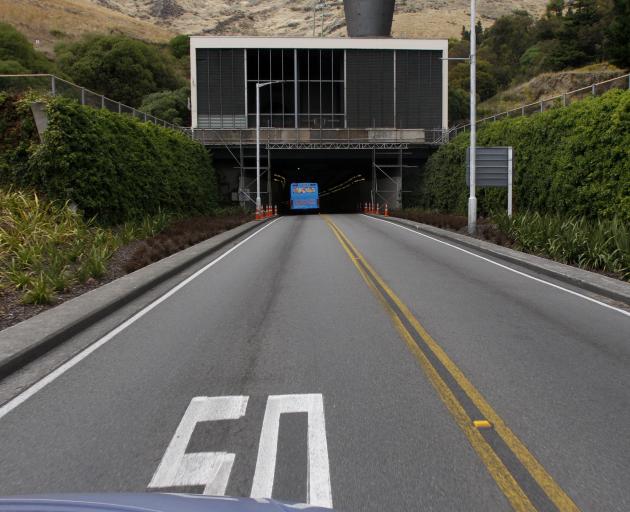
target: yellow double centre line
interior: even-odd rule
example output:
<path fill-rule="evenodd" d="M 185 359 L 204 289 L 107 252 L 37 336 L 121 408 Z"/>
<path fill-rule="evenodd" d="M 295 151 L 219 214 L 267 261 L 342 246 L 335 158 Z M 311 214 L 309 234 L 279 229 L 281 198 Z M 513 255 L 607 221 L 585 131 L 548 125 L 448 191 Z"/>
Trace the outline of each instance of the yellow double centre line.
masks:
<path fill-rule="evenodd" d="M 328 216 L 322 215 L 324 219 L 346 252 L 364 280 L 390 316 L 394 326 L 418 362 L 444 403 L 495 481 L 507 498 L 514 509 L 518 511 L 533 511 L 537 510 L 529 496 L 495 450 L 474 423 L 475 418 L 471 418 L 452 386 L 440 373 L 431 359 L 437 360 L 476 408 L 491 425 L 494 430 L 554 506 L 560 511 L 579 511 L 578 507 L 553 479 L 545 469 L 510 429 L 463 373 L 418 321 L 408 308 L 375 271 L 337 225 Z M 404 319 L 417 334 L 429 350 L 423 350 L 405 324 Z"/>

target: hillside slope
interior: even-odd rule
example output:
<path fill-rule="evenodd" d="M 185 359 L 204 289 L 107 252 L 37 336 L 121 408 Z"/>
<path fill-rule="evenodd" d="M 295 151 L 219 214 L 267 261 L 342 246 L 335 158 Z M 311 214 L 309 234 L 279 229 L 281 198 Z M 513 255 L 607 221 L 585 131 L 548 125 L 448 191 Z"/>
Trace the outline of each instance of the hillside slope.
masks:
<path fill-rule="evenodd" d="M 179 32 L 193 34 L 199 33 L 233 35 L 297 35 L 304 36 L 313 34 L 313 0 L 143 0 L 89 0 L 120 11 L 128 15 L 152 20 L 156 23 L 172 28 Z M 398 0 L 393 30 L 395 37 L 451 37 L 460 35 L 462 25 L 468 23 L 469 5 L 468 0 Z M 515 9 L 525 9 L 534 14 L 543 10 L 547 0 L 512 0 L 501 2 L 497 0 L 479 0 L 479 12 L 486 25 L 490 25 L 494 19 Z M 327 0 L 324 12 L 324 35 L 345 36 L 345 23 L 342 1 Z M 315 32 L 320 35 L 322 22 L 320 10 L 315 18 Z"/>
<path fill-rule="evenodd" d="M 483 102 L 479 106 L 479 111 L 483 114 L 493 114 L 509 110 L 530 103 L 545 99 L 620 76 L 624 71 L 610 64 L 602 63 L 571 70 L 543 73 L 526 82 L 510 88 Z"/>
<path fill-rule="evenodd" d="M 33 41 L 40 40 L 40 48 L 49 53 L 57 40 L 64 37 L 73 38 L 84 32 L 119 32 L 150 41 L 166 40 L 175 33 L 221 35 L 286 35 L 313 36 L 313 0 L 20 0 L 0 0 L 1 20 L 13 24 Z M 469 0 L 398 0 L 393 29 L 394 36 L 416 38 L 459 37 L 462 25 L 469 23 Z M 546 0 L 480 0 L 478 10 L 484 26 L 490 26 L 496 18 L 517 9 L 525 9 L 534 15 L 544 11 Z M 324 12 L 324 35 L 346 36 L 342 2 L 327 0 Z M 315 32 L 318 36 L 322 30 L 321 10 L 315 18 Z"/>
<path fill-rule="evenodd" d="M 28 37 L 38 49 L 51 54 L 55 43 L 61 40 L 74 39 L 86 32 L 120 33 L 148 41 L 166 41 L 175 35 L 171 28 L 156 25 L 152 22 L 129 16 L 121 12 L 99 5 L 88 0 L 19 0 L 0 0 L 0 20 L 11 24 Z"/>

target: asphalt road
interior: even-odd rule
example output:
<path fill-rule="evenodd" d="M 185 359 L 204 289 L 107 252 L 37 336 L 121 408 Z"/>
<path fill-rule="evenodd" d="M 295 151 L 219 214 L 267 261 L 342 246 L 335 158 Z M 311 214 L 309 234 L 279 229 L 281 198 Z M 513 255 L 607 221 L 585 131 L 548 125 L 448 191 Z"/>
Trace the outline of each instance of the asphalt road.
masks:
<path fill-rule="evenodd" d="M 187 278 L 186 283 L 122 324 L 114 334 L 94 337 L 96 343 L 25 393 L 16 391 L 0 410 L 0 494 L 90 491 L 177 491 L 264 497 L 329 505 L 343 511 L 418 510 L 630 510 L 630 314 L 603 304 L 528 277 L 463 251 L 392 224 L 359 215 L 283 217 L 271 223 L 213 263 Z"/>

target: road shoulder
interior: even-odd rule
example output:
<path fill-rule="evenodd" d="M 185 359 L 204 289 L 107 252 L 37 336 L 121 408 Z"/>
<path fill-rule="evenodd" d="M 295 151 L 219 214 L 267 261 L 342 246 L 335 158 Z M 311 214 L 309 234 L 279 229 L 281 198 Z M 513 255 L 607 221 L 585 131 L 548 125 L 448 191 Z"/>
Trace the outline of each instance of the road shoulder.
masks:
<path fill-rule="evenodd" d="M 93 324 L 195 263 L 235 241 L 264 223 L 257 221 L 252 221 L 218 235 L 106 284 L 6 329 L 0 332 L 0 379 L 4 378 Z"/>
<path fill-rule="evenodd" d="M 399 218 L 367 215 L 371 218 L 405 227 L 426 235 L 433 236 L 442 241 L 449 242 L 522 267 L 553 278 L 565 283 L 593 292 L 630 306 L 630 284 L 606 276 L 530 254 L 522 252 L 468 236 L 421 223 Z"/>

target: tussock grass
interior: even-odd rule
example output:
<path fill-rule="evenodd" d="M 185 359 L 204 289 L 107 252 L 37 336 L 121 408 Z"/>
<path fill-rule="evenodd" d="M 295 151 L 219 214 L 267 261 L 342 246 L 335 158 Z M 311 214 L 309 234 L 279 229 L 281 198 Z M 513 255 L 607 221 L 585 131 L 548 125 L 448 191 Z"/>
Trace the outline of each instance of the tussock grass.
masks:
<path fill-rule="evenodd" d="M 489 218 L 478 220 L 478 236 L 495 243 L 546 257 L 558 262 L 577 266 L 586 269 L 607 273 L 630 282 L 630 226 L 619 218 L 592 220 L 585 217 L 527 212 L 515 213 L 510 219 L 505 212 Z M 404 210 L 392 211 L 390 215 L 460 232 L 467 225 L 467 217 L 463 215 L 422 210 L 418 208 L 409 208 Z"/>
<path fill-rule="evenodd" d="M 525 251 L 543 255 L 559 262 L 576 265 L 582 268 L 610 273 L 630 282 L 630 227 L 618 218 L 591 220 L 584 217 L 552 215 L 542 215 L 538 213 L 525 212 L 514 215 L 510 220 L 505 214 L 495 217 L 496 225 L 516 247 Z"/>
<path fill-rule="evenodd" d="M 164 213 L 145 218 L 142 222 L 124 224 L 116 228 L 102 228 L 92 220 L 85 221 L 79 212 L 68 203 L 44 200 L 34 192 L 0 189 L 0 288 L 12 288 L 21 292 L 23 303 L 46 304 L 53 302 L 56 294 L 66 291 L 76 283 L 82 283 L 90 279 L 100 279 L 105 275 L 107 262 L 118 248 L 134 239 L 151 237 L 164 228 L 172 219 Z"/>

